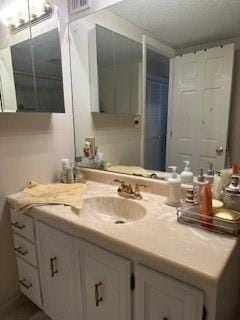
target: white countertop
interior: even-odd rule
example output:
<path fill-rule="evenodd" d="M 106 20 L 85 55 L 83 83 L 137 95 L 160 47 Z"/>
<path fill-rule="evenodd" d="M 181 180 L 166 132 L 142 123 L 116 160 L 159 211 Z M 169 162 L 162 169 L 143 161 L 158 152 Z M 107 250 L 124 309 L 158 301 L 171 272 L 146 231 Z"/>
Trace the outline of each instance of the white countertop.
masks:
<path fill-rule="evenodd" d="M 166 267 L 176 268 L 180 272 L 189 273 L 189 275 L 199 277 L 209 282 L 214 283 L 218 282 L 222 272 L 228 261 L 237 243 L 237 239 L 216 234 L 177 223 L 176 209 L 165 205 L 165 197 L 149 193 L 143 193 L 143 199 L 129 201 L 137 201 L 146 208 L 147 212 L 146 216 L 139 220 L 123 224 L 105 223 L 95 217 L 91 217 L 81 216 L 81 210 L 78 215 L 72 211 L 70 207 L 59 205 L 54 205 L 42 206 L 34 208 L 34 213 L 40 220 L 46 217 L 52 221 L 56 221 L 73 228 L 79 232 L 79 236 L 81 236 L 81 231 L 85 233 L 93 234 L 96 239 L 108 241 L 113 247 L 118 246 L 142 256 Z M 119 197 L 115 186 L 92 181 L 87 181 L 87 191 L 85 197 L 100 196 L 108 196 Z M 16 198 L 19 194 L 15 194 L 8 197 L 8 201 L 13 205 Z"/>

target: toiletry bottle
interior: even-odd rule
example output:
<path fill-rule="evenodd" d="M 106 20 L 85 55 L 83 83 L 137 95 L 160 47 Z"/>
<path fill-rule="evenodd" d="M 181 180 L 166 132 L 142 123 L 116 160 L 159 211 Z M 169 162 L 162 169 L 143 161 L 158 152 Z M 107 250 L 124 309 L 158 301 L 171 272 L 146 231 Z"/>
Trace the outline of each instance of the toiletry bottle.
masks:
<path fill-rule="evenodd" d="M 70 164 L 66 166 L 66 173 L 67 179 L 67 183 L 74 183 L 74 168 L 72 164 Z"/>
<path fill-rule="evenodd" d="M 208 182 L 203 174 L 203 169 L 198 169 L 200 170 L 200 174 L 198 175 L 197 179 L 194 184 L 196 192 L 197 199 L 196 200 L 198 204 L 200 201 L 200 199 L 202 188 L 208 184 Z"/>
<path fill-rule="evenodd" d="M 239 173 L 239 167 L 237 163 L 233 163 L 232 168 L 232 174 L 234 175 L 238 175 Z"/>
<path fill-rule="evenodd" d="M 182 203 L 182 215 L 185 221 L 188 222 L 194 222 L 197 220 L 199 220 L 199 208 L 196 204 L 195 199 L 195 192 L 193 187 L 187 189 L 186 197 L 184 201 Z"/>
<path fill-rule="evenodd" d="M 223 196 L 222 196 L 225 208 L 237 211 L 240 211 L 240 177 L 237 175 L 232 175 L 231 178 L 230 184 L 224 189 Z"/>
<path fill-rule="evenodd" d="M 187 210 L 194 207 L 195 205 L 195 195 L 194 188 L 192 187 L 187 189 L 186 196 L 184 201 L 182 201 L 182 208 L 185 210 Z"/>
<path fill-rule="evenodd" d="M 190 170 L 189 164 L 190 166 L 190 161 L 186 161 L 188 160 L 182 162 L 186 163 L 185 164 L 185 168 L 183 172 L 182 172 L 180 176 L 181 180 L 181 183 L 184 184 L 193 184 L 193 174 Z"/>
<path fill-rule="evenodd" d="M 206 186 L 205 184 L 201 189 L 201 194 L 199 203 L 200 209 L 200 216 L 201 226 L 205 228 L 211 229 L 212 227 L 213 220 L 212 218 L 213 214 L 212 203 L 212 198 L 211 185 L 208 181 Z"/>
<path fill-rule="evenodd" d="M 181 201 L 181 180 L 177 173 L 176 172 L 177 167 L 175 166 L 171 166 L 168 168 L 172 169 L 172 173 L 170 178 L 169 178 L 167 182 L 168 186 L 168 193 L 167 204 L 171 206 L 179 206 Z"/>
<path fill-rule="evenodd" d="M 209 163 L 209 168 L 206 175 L 206 180 L 210 182 L 212 186 L 214 179 L 214 174 L 213 163 Z"/>
<path fill-rule="evenodd" d="M 67 183 L 67 174 L 66 167 L 69 166 L 70 162 L 69 163 L 69 159 L 62 159 L 61 162 L 62 166 L 61 181 L 63 183 Z"/>
<path fill-rule="evenodd" d="M 213 187 L 212 185 L 213 198 L 217 200 L 221 200 L 223 188 L 222 178 L 221 180 L 220 173 L 222 172 L 218 171 L 214 176 Z"/>

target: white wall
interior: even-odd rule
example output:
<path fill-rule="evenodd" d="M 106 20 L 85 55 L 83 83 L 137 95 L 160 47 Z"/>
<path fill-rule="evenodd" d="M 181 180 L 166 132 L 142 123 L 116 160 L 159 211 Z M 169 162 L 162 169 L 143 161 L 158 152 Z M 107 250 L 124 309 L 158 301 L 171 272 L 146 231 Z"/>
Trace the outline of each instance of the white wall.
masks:
<path fill-rule="evenodd" d="M 127 115 L 118 115 L 92 114 L 91 109 L 89 78 L 88 41 L 88 29 L 96 23 L 128 37 L 136 41 L 141 42 L 144 31 L 132 24 L 106 10 L 101 10 L 95 14 L 73 22 L 70 24 L 71 54 L 72 77 L 73 91 L 74 118 L 75 128 L 76 150 L 78 155 L 82 154 L 85 137 L 96 137 L 96 143 L 100 152 L 103 152 L 105 159 L 113 164 L 117 164 L 140 165 L 141 131 L 133 127 L 133 116 Z"/>
<path fill-rule="evenodd" d="M 69 16 L 69 20 L 72 21 L 80 18 L 90 14 L 104 8 L 122 1 L 124 0 L 91 0 L 91 7 L 88 9 L 78 13 Z M 72 0 L 68 0 L 70 1 Z"/>
<path fill-rule="evenodd" d="M 30 179 L 45 183 L 58 179 L 60 167 L 59 164 L 61 158 L 65 157 L 74 158 L 74 152 L 73 125 L 72 114 L 71 87 L 69 64 L 68 32 L 67 23 L 68 17 L 66 0 L 54 0 L 53 2 L 60 7 L 60 14 L 61 26 L 60 24 L 63 64 L 65 102 L 66 114 L 27 114 L 22 113 L 10 114 L 0 114 L 0 310 L 18 296 L 19 292 L 19 288 L 17 278 L 16 265 L 13 250 L 12 236 L 9 218 L 9 209 L 6 205 L 5 200 L 6 195 L 21 190 Z"/>

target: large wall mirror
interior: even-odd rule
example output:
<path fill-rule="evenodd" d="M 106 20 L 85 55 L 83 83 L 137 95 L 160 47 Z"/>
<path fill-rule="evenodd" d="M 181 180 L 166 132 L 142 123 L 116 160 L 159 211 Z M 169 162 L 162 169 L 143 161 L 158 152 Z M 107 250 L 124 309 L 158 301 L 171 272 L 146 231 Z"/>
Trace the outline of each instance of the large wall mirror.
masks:
<path fill-rule="evenodd" d="M 10 0 L 1 2 L 0 7 L 0 112 L 64 112 L 64 104 L 60 40 L 58 26 L 58 14 L 57 7 L 44 0 Z"/>
<path fill-rule="evenodd" d="M 196 175 L 200 167 L 206 171 L 212 163 L 216 171 L 229 166 L 234 162 L 240 163 L 240 153 L 237 141 L 240 134 L 239 124 L 240 118 L 240 3 L 231 4 L 227 1 L 190 2 L 186 0 L 171 5 L 163 1 L 124 0 L 116 4 L 83 18 L 71 21 L 69 28 L 75 132 L 76 156 L 83 156 L 83 166 L 97 167 L 97 163 L 92 159 L 84 160 L 83 148 L 86 140 L 93 138 L 100 154 L 105 161 L 104 169 L 112 171 L 149 176 L 155 173 L 160 177 L 165 177 L 168 166 L 177 165 L 179 173 L 183 170 L 185 159 L 190 161 L 192 170 Z M 224 20 L 218 17 L 225 16 Z"/>

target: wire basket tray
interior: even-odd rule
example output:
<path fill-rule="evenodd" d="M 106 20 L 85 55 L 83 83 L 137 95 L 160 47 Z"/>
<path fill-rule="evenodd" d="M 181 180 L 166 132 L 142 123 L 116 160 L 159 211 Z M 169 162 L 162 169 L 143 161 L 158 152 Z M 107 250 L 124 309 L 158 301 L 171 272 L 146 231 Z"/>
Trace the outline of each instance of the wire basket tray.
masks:
<path fill-rule="evenodd" d="M 195 207 L 189 208 L 183 208 L 181 207 L 177 209 L 177 216 L 178 222 L 187 225 L 205 230 L 234 237 L 238 237 L 240 233 L 240 219 L 235 221 L 229 220 L 224 219 L 212 216 L 204 216 L 199 213 L 199 209 Z"/>

